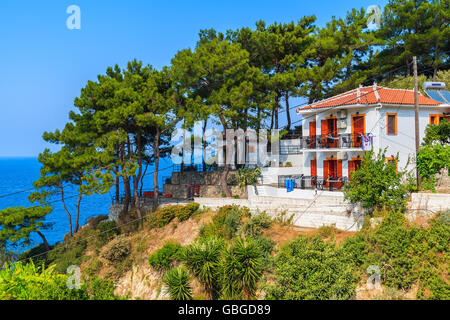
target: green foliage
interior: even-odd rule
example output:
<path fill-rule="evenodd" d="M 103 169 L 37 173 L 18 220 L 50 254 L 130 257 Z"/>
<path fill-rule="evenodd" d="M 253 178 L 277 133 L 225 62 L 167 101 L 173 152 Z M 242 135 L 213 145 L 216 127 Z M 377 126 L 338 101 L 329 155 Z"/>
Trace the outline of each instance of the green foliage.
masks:
<path fill-rule="evenodd" d="M 85 239 L 78 240 L 72 239 L 64 243 L 59 243 L 54 246 L 51 251 L 49 251 L 46 257 L 46 266 L 55 265 L 55 271 L 59 273 L 66 273 L 68 267 L 72 265 L 81 265 L 82 259 L 88 244 Z"/>
<path fill-rule="evenodd" d="M 445 118 L 440 121 L 438 125 L 431 124 L 426 127 L 424 140 L 423 141 L 423 145 L 427 145 L 435 143 L 438 143 L 443 146 L 448 146 L 450 143 L 450 122 Z"/>
<path fill-rule="evenodd" d="M 196 242 L 186 247 L 182 259 L 188 269 L 205 287 L 211 299 L 215 295 L 217 290 L 220 271 L 221 255 L 224 247 L 224 243 L 221 239 L 215 238 L 207 238 Z"/>
<path fill-rule="evenodd" d="M 355 294 L 355 283 L 354 270 L 349 262 L 345 261 L 342 254 L 332 242 L 325 242 L 317 236 L 311 239 L 301 236 L 283 247 L 275 259 L 274 284 L 268 285 L 266 299 L 308 300 L 351 299 Z"/>
<path fill-rule="evenodd" d="M 157 227 L 163 227 L 169 224 L 176 216 L 180 208 L 178 207 L 180 206 L 166 206 L 158 210 L 155 215 L 156 217 L 155 223 Z"/>
<path fill-rule="evenodd" d="M 240 228 L 239 231 L 246 236 L 257 236 L 261 235 L 264 229 L 268 229 L 273 224 L 273 220 L 272 219 L 266 212 L 263 212 L 253 216 L 245 221 Z"/>
<path fill-rule="evenodd" d="M 120 237 L 113 239 L 105 248 L 101 255 L 102 257 L 112 263 L 115 263 L 123 261 L 130 253 L 131 248 L 131 244 L 126 240 Z"/>
<path fill-rule="evenodd" d="M 163 227 L 167 225 L 177 216 L 179 222 L 187 220 L 194 214 L 198 211 L 200 204 L 192 202 L 186 205 L 173 205 L 165 206 L 159 209 L 155 214 L 152 224 L 158 227 Z"/>
<path fill-rule="evenodd" d="M 222 287 L 221 285 L 222 298 L 227 299 L 241 299 L 239 298 L 251 299 L 255 297 L 257 286 L 263 272 L 263 254 L 261 250 L 253 240 L 249 238 L 245 241 L 239 237 L 224 253 L 224 260 L 222 266 Z"/>
<path fill-rule="evenodd" d="M 23 264 L 19 262 L 12 265 L 5 265 L 0 272 L 0 300 L 87 300 L 89 297 L 86 290 L 68 289 L 66 282 L 69 277 L 55 273 L 54 267 L 45 268 L 36 267 L 33 263 Z"/>
<path fill-rule="evenodd" d="M 423 228 L 415 226 L 410 226 L 402 213 L 397 211 L 390 211 L 384 218 L 381 224 L 374 230 L 367 230 L 359 233 L 353 237 L 347 238 L 342 245 L 342 252 L 346 263 L 350 263 L 362 273 L 371 265 L 379 266 L 381 273 L 381 279 L 383 286 L 404 290 L 410 289 L 413 284 L 418 283 L 420 287 L 418 298 L 441 299 L 448 299 L 450 295 L 450 287 L 443 277 L 447 268 L 448 256 L 448 249 L 450 245 L 450 226 L 438 218 L 432 221 L 430 228 Z M 425 295 L 427 290 L 431 293 Z"/>
<path fill-rule="evenodd" d="M 87 222 L 86 224 L 91 228 L 93 229 L 97 229 L 99 224 L 101 223 L 105 223 L 108 218 L 108 216 L 106 215 L 97 215 L 99 216 L 90 217 Z"/>
<path fill-rule="evenodd" d="M 419 170 L 421 177 L 426 178 L 430 178 L 439 173 L 445 168 L 448 169 L 450 166 L 450 145 L 444 146 L 440 144 L 433 144 L 431 145 L 426 145 L 421 147 L 418 154 L 417 161 L 417 166 Z"/>
<path fill-rule="evenodd" d="M 176 215 L 178 219 L 180 222 L 184 221 L 188 219 L 198 210 L 200 206 L 198 203 L 193 202 L 191 203 L 186 204 L 188 205 L 182 206 L 180 207 Z"/>
<path fill-rule="evenodd" d="M 103 221 L 99 223 L 97 227 L 98 235 L 99 245 L 103 245 L 121 233 L 115 221 L 111 221 L 107 220 L 109 221 Z"/>
<path fill-rule="evenodd" d="M 118 300 L 123 298 L 116 295 L 114 293 L 115 288 L 114 284 L 110 281 L 105 279 L 101 279 L 97 277 L 93 277 L 88 280 L 86 284 L 86 288 L 91 300 Z"/>
<path fill-rule="evenodd" d="M 37 206 L 28 208 L 20 207 L 13 207 L 0 210 L 0 244 L 7 243 L 17 246 L 28 246 L 31 242 L 30 235 L 33 233 L 37 233 L 42 237 L 45 246 L 47 244 L 46 240 L 41 231 L 50 228 L 50 224 L 44 222 L 45 217 L 52 212 L 52 208 L 47 206 L 43 207 Z"/>
<path fill-rule="evenodd" d="M 119 298 L 113 294 L 114 288 L 113 284 L 107 281 L 94 278 L 87 283 L 81 284 L 81 289 L 69 289 L 67 283 L 69 276 L 65 274 L 58 274 L 53 265 L 47 268 L 41 267 L 36 267 L 32 262 L 25 264 L 18 262 L 11 265 L 5 265 L 0 272 L 0 300 L 102 300 L 108 300 Z"/>
<path fill-rule="evenodd" d="M 172 269 L 167 272 L 163 279 L 164 284 L 167 286 L 167 291 L 170 296 L 172 300 L 192 300 L 192 288 L 189 282 L 189 276 L 185 269 L 181 268 Z"/>
<path fill-rule="evenodd" d="M 261 174 L 261 169 L 259 168 L 252 169 L 250 168 L 242 168 L 238 170 L 238 176 L 237 178 L 238 182 L 238 186 L 242 188 L 246 186 L 255 184 L 256 183 L 258 178 Z"/>
<path fill-rule="evenodd" d="M 163 246 L 155 252 L 148 257 L 149 265 L 159 271 L 167 270 L 173 267 L 174 261 L 181 258 L 182 254 L 182 246 L 178 243 L 170 242 L 166 242 Z"/>
<path fill-rule="evenodd" d="M 200 237 L 218 236 L 226 239 L 230 239 L 234 237 L 239 229 L 242 218 L 250 216 L 250 212 L 248 208 L 244 207 L 234 206 L 224 206 L 218 209 L 218 213 L 212 218 L 212 222 L 202 227 L 200 231 Z"/>
<path fill-rule="evenodd" d="M 103 265 L 103 264 L 98 258 L 94 258 L 85 269 L 85 272 L 91 277 L 93 277 L 97 275 Z"/>
<path fill-rule="evenodd" d="M 406 185 L 403 184 L 402 179 L 405 173 L 401 172 L 397 172 L 395 162 L 387 163 L 385 155 L 385 152 L 380 152 L 375 156 L 373 151 L 365 153 L 361 165 L 352 175 L 352 179 L 344 186 L 344 194 L 346 199 L 353 203 L 360 203 L 363 208 L 368 209 L 370 213 L 377 208 L 405 208 L 407 200 L 406 197 L 408 189 Z"/>

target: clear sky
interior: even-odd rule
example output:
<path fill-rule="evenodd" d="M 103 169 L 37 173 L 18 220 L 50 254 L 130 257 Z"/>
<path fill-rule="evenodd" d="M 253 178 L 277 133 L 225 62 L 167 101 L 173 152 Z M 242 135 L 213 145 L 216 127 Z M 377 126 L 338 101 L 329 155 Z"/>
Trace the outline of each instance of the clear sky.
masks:
<path fill-rule="evenodd" d="M 255 22 L 261 19 L 269 23 L 294 21 L 306 15 L 316 15 L 318 25 L 323 25 L 333 16 L 342 17 L 353 8 L 366 8 L 370 5 L 384 6 L 388 0 L 323 0 L 319 1 L 303 0 L 226 0 L 175 0 L 167 1 L 139 0 L 70 0 L 0 0 L 0 157 L 25 156 L 36 156 L 48 145 L 40 138 L 43 132 L 63 128 L 68 119 L 68 113 L 73 107 L 73 100 L 89 80 L 95 80 L 97 75 L 105 72 L 107 67 L 117 64 L 125 66 L 126 62 L 135 58 L 159 68 L 168 64 L 178 50 L 194 46 L 200 29 L 213 28 L 219 31 L 247 26 L 254 27 Z M 69 5 L 78 5 L 81 10 L 81 30 L 69 30 L 66 26 L 67 15 L 66 10 Z"/>

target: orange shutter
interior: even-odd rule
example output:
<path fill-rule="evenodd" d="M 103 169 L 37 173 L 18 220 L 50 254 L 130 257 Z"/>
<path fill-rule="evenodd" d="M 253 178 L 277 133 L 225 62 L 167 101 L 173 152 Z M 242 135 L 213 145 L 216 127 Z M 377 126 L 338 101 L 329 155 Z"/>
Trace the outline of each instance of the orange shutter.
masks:
<path fill-rule="evenodd" d="M 311 123 L 310 121 L 310 130 L 309 128 L 310 137 L 313 136 L 317 135 L 316 134 L 316 121 L 312 121 Z"/>
<path fill-rule="evenodd" d="M 342 160 L 338 160 L 337 163 L 337 178 L 342 177 Z M 342 187 L 342 183 L 339 182 L 337 186 L 340 189 Z"/>
<path fill-rule="evenodd" d="M 323 163 L 323 174 L 324 180 L 327 180 L 328 179 L 329 167 L 329 162 L 328 160 L 324 160 Z M 324 186 L 327 186 L 328 184 L 329 183 L 324 183 Z"/>
<path fill-rule="evenodd" d="M 342 177 L 342 160 L 338 160 L 337 163 L 337 177 Z"/>
<path fill-rule="evenodd" d="M 311 160 L 311 176 L 317 176 L 317 161 L 318 160 L 315 159 Z"/>
<path fill-rule="evenodd" d="M 351 175 L 354 170 L 355 172 L 355 162 L 353 160 L 349 160 L 348 163 L 348 175 L 349 179 L 351 179 Z"/>
<path fill-rule="evenodd" d="M 315 139 L 316 133 L 316 121 L 312 121 L 311 123 L 310 121 L 310 127 L 309 131 L 310 137 L 310 146 L 311 148 L 315 148 L 316 146 L 316 137 Z"/>
<path fill-rule="evenodd" d="M 321 135 L 324 136 L 328 135 L 329 131 L 328 124 L 328 120 L 321 120 Z"/>

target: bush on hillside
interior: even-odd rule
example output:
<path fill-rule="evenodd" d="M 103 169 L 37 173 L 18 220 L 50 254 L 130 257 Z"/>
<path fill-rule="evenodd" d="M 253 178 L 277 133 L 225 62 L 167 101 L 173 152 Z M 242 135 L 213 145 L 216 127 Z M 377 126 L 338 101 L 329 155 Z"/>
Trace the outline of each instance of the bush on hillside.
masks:
<path fill-rule="evenodd" d="M 97 226 L 98 235 L 98 239 L 100 243 L 100 245 L 103 245 L 121 233 L 115 221 L 101 221 Z"/>
<path fill-rule="evenodd" d="M 12 265 L 6 265 L 0 272 L 0 300 L 102 300 L 108 300 L 120 298 L 114 295 L 114 285 L 108 281 L 95 278 L 86 283 L 81 283 L 80 288 L 76 288 L 70 289 L 67 284 L 69 275 L 56 273 L 54 265 L 47 268 L 35 266 L 32 262 L 25 264 L 18 262 Z"/>
<path fill-rule="evenodd" d="M 219 209 L 216 215 L 212 217 L 212 222 L 203 226 L 200 231 L 200 236 L 205 238 L 213 236 L 223 237 L 221 238 L 229 239 L 233 238 L 236 234 L 240 226 L 242 219 L 250 217 L 250 211 L 247 207 L 231 206 L 224 206 Z"/>
<path fill-rule="evenodd" d="M 131 249 L 131 246 L 128 240 L 127 240 L 123 238 L 120 237 L 113 239 L 105 248 L 101 255 L 102 257 L 110 262 L 115 263 L 123 261 L 130 253 Z"/>
<path fill-rule="evenodd" d="M 150 255 L 148 260 L 150 266 L 159 271 L 167 270 L 173 267 L 174 261 L 180 258 L 182 253 L 182 247 L 179 243 L 171 242 L 166 242 L 162 247 L 152 254 Z"/>
<path fill-rule="evenodd" d="M 443 223 L 442 219 L 437 218 L 432 221 L 429 228 L 423 228 L 409 224 L 404 215 L 396 210 L 388 213 L 379 226 L 374 230 L 367 230 L 345 240 L 341 247 L 345 260 L 355 266 L 363 275 L 370 265 L 379 266 L 381 273 L 381 281 L 384 286 L 406 291 L 411 288 L 413 284 L 419 284 L 418 298 L 445 299 L 450 299 L 450 286 L 443 275 L 446 274 L 446 264 L 448 260 L 448 249 L 450 245 L 450 225 Z"/>
<path fill-rule="evenodd" d="M 273 221 L 271 217 L 265 212 L 262 212 L 252 217 L 244 222 L 240 228 L 240 232 L 246 236 L 257 236 L 261 235 L 264 229 L 268 229 L 272 225 Z"/>
<path fill-rule="evenodd" d="M 343 256 L 333 242 L 325 242 L 319 237 L 309 238 L 301 236 L 282 247 L 275 259 L 275 264 L 274 277 L 275 283 L 267 286 L 267 292 L 266 299 L 299 300 L 318 300 L 341 299 L 346 300 L 351 298 L 355 295 L 356 281 L 351 264 L 343 259 Z"/>

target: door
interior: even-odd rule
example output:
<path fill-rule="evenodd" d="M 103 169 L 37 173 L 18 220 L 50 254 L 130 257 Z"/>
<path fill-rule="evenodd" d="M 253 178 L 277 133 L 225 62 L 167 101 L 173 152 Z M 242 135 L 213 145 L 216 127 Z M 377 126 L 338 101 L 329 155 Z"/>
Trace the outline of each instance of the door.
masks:
<path fill-rule="evenodd" d="M 336 118 L 331 118 L 329 119 L 328 120 L 328 136 L 329 134 L 330 138 L 328 138 L 328 147 L 331 148 L 337 148 L 338 144 L 338 139 L 332 139 L 338 137 L 337 120 Z"/>
<path fill-rule="evenodd" d="M 366 134 L 365 133 L 365 116 L 363 115 L 353 115 L 352 118 L 352 147 L 360 148 L 362 145 L 362 140 L 361 136 Z"/>

